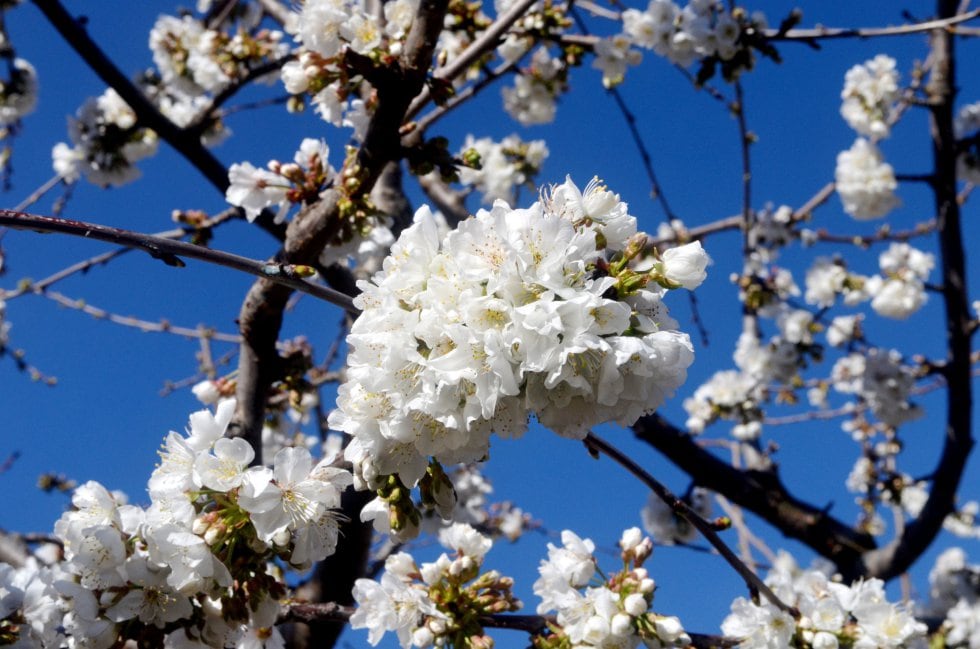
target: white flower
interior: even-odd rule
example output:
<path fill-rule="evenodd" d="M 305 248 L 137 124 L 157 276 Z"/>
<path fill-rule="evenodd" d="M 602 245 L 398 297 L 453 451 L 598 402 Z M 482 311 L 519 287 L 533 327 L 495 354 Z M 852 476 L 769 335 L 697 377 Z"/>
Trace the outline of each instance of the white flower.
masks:
<path fill-rule="evenodd" d="M 548 543 L 548 559 L 541 562 L 538 569 L 540 576 L 533 586 L 533 590 L 542 600 L 537 609 L 539 615 L 558 608 L 561 597 L 588 583 L 595 571 L 595 560 L 593 556 L 595 545 L 590 539 L 582 539 L 569 530 L 563 530 L 561 538 L 564 545 L 560 548 Z"/>
<path fill-rule="evenodd" d="M 470 525 L 462 523 L 456 523 L 440 531 L 438 540 L 445 546 L 480 562 L 493 545 L 492 540 L 479 532 Z"/>
<path fill-rule="evenodd" d="M 883 316 L 896 319 L 905 319 L 920 309 L 928 301 L 923 284 L 917 280 L 905 281 L 897 278 L 883 279 L 878 276 L 872 276 L 866 284 L 867 291 L 873 296 L 871 304 L 876 313 Z"/>
<path fill-rule="evenodd" d="M 263 209 L 275 205 L 280 205 L 280 213 L 285 205 L 286 193 L 289 187 L 288 181 L 278 175 L 266 170 L 256 168 L 248 162 L 232 164 L 229 170 L 229 185 L 225 197 L 229 204 L 244 208 L 248 220 L 253 221 Z"/>
<path fill-rule="evenodd" d="M 896 70 L 896 61 L 886 55 L 881 54 L 863 64 L 854 66 L 846 73 L 844 89 L 841 94 L 842 101 L 841 114 L 850 126 L 860 134 L 876 140 L 889 136 L 891 122 L 894 117 L 895 103 L 899 97 L 898 74 Z"/>
<path fill-rule="evenodd" d="M 215 441 L 212 454 L 208 453 L 201 453 L 195 460 L 194 471 L 196 479 L 202 486 L 219 491 L 229 491 L 241 485 L 244 479 L 244 472 L 255 457 L 255 451 L 248 442 L 240 438 L 222 438 Z"/>
<path fill-rule="evenodd" d="M 841 152 L 838 156 L 835 174 L 836 188 L 842 200 L 845 212 L 858 219 L 866 220 L 883 217 L 900 203 L 894 194 L 897 184 L 892 167 L 884 161 L 880 151 L 874 143 L 859 137 L 849 150 Z"/>
<path fill-rule="evenodd" d="M 632 44 L 629 38 L 623 35 L 619 35 L 600 39 L 594 45 L 596 57 L 593 62 L 592 67 L 601 71 L 603 87 L 612 88 L 622 83 L 628 66 L 639 65 L 642 60 L 642 55 L 637 51 L 630 48 Z"/>
<path fill-rule="evenodd" d="M 445 617 L 436 607 L 423 589 L 413 587 L 390 573 L 386 572 L 379 583 L 368 579 L 358 579 L 354 584 L 353 597 L 359 606 L 350 619 L 351 627 L 355 629 L 365 628 L 369 630 L 369 643 L 377 646 L 386 631 L 395 631 L 403 649 L 408 649 L 412 642 L 412 636 L 424 614 L 441 618 Z"/>
<path fill-rule="evenodd" d="M 678 285 L 689 290 L 697 288 L 706 279 L 706 269 L 710 259 L 698 240 L 691 243 L 668 249 L 662 254 L 662 272 L 669 284 Z"/>
<path fill-rule="evenodd" d="M 857 314 L 852 316 L 838 316 L 833 319 L 827 329 L 826 334 L 828 344 L 837 347 L 842 345 L 854 339 L 860 331 L 860 324 L 863 319 L 863 314 Z"/>
<path fill-rule="evenodd" d="M 327 480 L 320 479 L 313 469 L 312 457 L 307 449 L 294 447 L 281 449 L 275 457 L 273 470 L 258 468 L 247 471 L 239 496 L 239 505 L 249 513 L 258 537 L 269 544 L 279 532 L 302 530 L 321 521 L 326 510 L 338 507 L 340 503 L 339 487 L 328 480 L 333 479 L 342 480 L 338 474 L 329 476 Z"/>

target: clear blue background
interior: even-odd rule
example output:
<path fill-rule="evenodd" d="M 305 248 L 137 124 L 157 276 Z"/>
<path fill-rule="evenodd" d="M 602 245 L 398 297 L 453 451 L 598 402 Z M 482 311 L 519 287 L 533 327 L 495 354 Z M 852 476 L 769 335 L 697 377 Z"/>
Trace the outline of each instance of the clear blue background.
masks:
<path fill-rule="evenodd" d="M 180 430 L 198 404 L 187 389 L 161 398 L 164 382 L 194 374 L 197 344 L 169 335 L 143 333 L 66 310 L 41 297 L 29 296 L 8 302 L 12 347 L 23 349 L 29 362 L 59 379 L 55 389 L 28 380 L 9 359 L 0 359 L 0 460 L 17 451 L 21 457 L 0 478 L 5 499 L 0 528 L 46 533 L 69 501 L 62 495 L 41 493 L 34 485 L 40 473 L 58 472 L 80 482 L 94 478 L 142 503 L 158 445 L 168 430 Z M 832 179 L 836 155 L 856 137 L 838 115 L 844 71 L 882 51 L 894 56 L 907 81 L 913 62 L 928 55 L 924 34 L 883 39 L 824 42 L 820 53 L 800 44 L 779 44 L 785 64 L 763 61 L 745 79 L 747 120 L 760 141 L 753 148 L 753 208 L 771 203 L 798 206 Z M 643 67 L 630 70 L 621 92 L 634 112 L 672 209 L 690 226 L 738 213 L 742 203 L 737 125 L 720 104 L 695 89 L 666 62 L 647 51 Z M 573 71 L 572 92 L 561 99 L 555 124 L 523 129 L 500 110 L 499 89 L 491 89 L 483 100 L 457 111 L 431 133 L 448 135 L 456 148 L 473 125 L 476 136 L 546 138 L 551 152 L 540 181 L 559 182 L 568 174 L 581 185 L 597 174 L 625 199 L 645 230 L 653 233 L 664 216 L 651 194 L 624 119 L 601 87 L 598 72 L 587 67 Z M 568 527 L 610 549 L 623 529 L 637 524 L 646 493 L 642 485 L 606 459 L 592 461 L 581 445 L 535 427 L 522 441 L 495 441 L 487 469 L 500 500 L 513 500 L 554 533 Z M 172 269 L 142 254 L 130 253 L 108 266 L 57 284 L 53 289 L 117 313 L 193 327 L 200 323 L 234 333 L 236 313 L 252 278 L 191 261 L 185 269 Z M 8 15 L 8 30 L 18 54 L 36 65 L 41 85 L 40 103 L 15 141 L 13 186 L 0 203 L 11 207 L 51 176 L 50 147 L 66 139 L 66 118 L 89 96 L 99 95 L 105 87 L 61 40 L 32 4 L 27 3 Z M 147 232 L 170 229 L 173 208 L 221 211 L 224 198 L 163 143 L 157 156 L 141 163 L 142 181 L 107 191 L 82 183 L 74 191 L 65 216 Z M 851 522 L 858 511 L 842 485 L 858 450 L 835 420 L 766 430 L 781 447 L 776 457 L 792 492 Z M 719 558 L 682 548 L 659 548 L 648 566 L 658 583 L 657 611 L 680 615 L 689 631 L 716 633 L 732 599 L 746 594 L 738 578 Z M 729 233 L 710 238 L 705 245 L 714 260 L 707 283 L 696 293 L 711 336 L 707 347 L 693 334 L 698 354 L 687 384 L 663 412 L 682 424 L 681 400 L 716 370 L 729 368 L 740 310 L 728 276 L 740 269 L 740 239 Z M 290 116 L 278 107 L 230 116 L 228 124 L 236 135 L 214 151 L 226 163 L 290 158 L 303 137 L 327 137 L 339 166 L 343 137 L 312 115 Z M 87 15 L 89 31 L 127 74 L 152 65 L 146 34 L 159 14 L 176 11 L 169 2 L 67 2 L 70 11 Z M 22 277 L 37 279 L 108 248 L 103 244 L 55 235 L 8 231 L 1 240 L 8 257 L 0 286 L 12 289 Z M 933 9 L 930 2 L 865 2 L 813 2 L 804 7 L 804 25 L 879 26 L 902 22 L 901 8 L 924 20 Z M 941 358 L 943 339 L 940 302 L 934 294 L 926 308 L 902 324 L 869 315 L 866 324 L 872 342 Z M 932 169 L 925 111 L 913 108 L 881 148 L 898 173 L 924 173 Z M 916 476 L 928 473 L 935 460 L 945 412 L 941 394 L 920 399 L 929 416 L 902 432 L 908 447 L 903 468 Z M 488 557 L 488 564 L 516 577 L 528 613 L 537 605 L 530 588 L 548 539 L 533 533 L 512 546 L 502 542 Z M 305 333 L 324 353 L 341 316 L 338 309 L 304 297 L 286 317 L 284 337 Z M 258 259 L 275 253 L 274 241 L 256 228 L 238 222 L 219 228 L 214 246 Z M 628 430 L 601 431 L 672 488 L 683 492 L 688 480 L 649 447 L 634 442 Z M 923 186 L 902 186 L 903 206 L 889 218 L 894 229 L 903 229 L 932 216 L 931 197 Z M 812 227 L 855 233 L 872 233 L 881 223 L 858 223 L 845 216 L 836 196 L 816 212 Z M 980 99 L 976 44 L 963 41 L 960 48 L 961 105 Z M 779 263 L 795 269 L 798 284 L 810 259 L 837 249 L 825 245 L 785 251 Z M 809 553 L 760 524 L 753 527 L 775 548 L 786 547 L 808 564 Z M 670 304 L 685 330 L 694 332 L 686 295 L 672 294 Z M 793 6 L 771 0 L 748 7 L 765 11 L 774 26 Z M 937 546 L 912 571 L 917 592 L 922 593 Z M 976 244 L 975 206 L 964 209 L 968 254 Z M 963 499 L 980 498 L 974 460 L 962 494 Z M 879 246 L 853 263 L 866 273 L 876 271 Z M 509 646 L 524 646 L 525 636 L 502 630 L 495 635 Z M 281 92 L 279 87 L 244 94 L 237 102 Z M 32 209 L 49 214 L 54 193 Z M 367 637 L 361 631 L 344 638 L 357 645 Z M 964 545 L 977 561 L 976 540 Z M 216 358 L 231 347 L 215 343 Z M 828 375 L 833 357 L 817 371 Z M 725 424 L 708 434 L 724 437 Z"/>

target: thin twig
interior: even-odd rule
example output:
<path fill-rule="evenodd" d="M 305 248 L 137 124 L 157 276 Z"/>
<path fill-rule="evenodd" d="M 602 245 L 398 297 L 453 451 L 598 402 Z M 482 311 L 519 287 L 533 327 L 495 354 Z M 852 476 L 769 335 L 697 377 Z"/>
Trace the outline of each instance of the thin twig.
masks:
<path fill-rule="evenodd" d="M 154 322 L 140 319 L 135 317 L 116 314 L 95 306 L 82 299 L 73 299 L 55 291 L 45 291 L 37 294 L 55 302 L 61 306 L 81 311 L 94 318 L 137 329 L 147 333 L 168 333 L 191 339 L 207 339 L 239 344 L 242 340 L 239 335 L 219 332 L 209 328 L 192 328 L 175 325 L 166 320 L 162 320 Z"/>
<path fill-rule="evenodd" d="M 632 459 L 590 431 L 584 439 L 584 443 L 592 452 L 605 454 L 644 483 L 676 513 L 698 530 L 705 538 L 743 579 L 750 592 L 762 594 L 771 603 L 798 620 L 800 616 L 799 611 L 783 602 L 772 591 L 752 570 L 747 567 L 721 539 L 711 524 L 705 520 Z"/>
<path fill-rule="evenodd" d="M 644 169 L 651 186 L 651 194 L 660 204 L 667 219 L 672 221 L 678 218 L 671 208 L 664 193 L 654 168 L 651 155 L 639 131 L 635 115 L 630 109 L 622 95 L 616 87 L 607 89 L 607 93 L 612 97 L 619 111 L 625 120 L 632 139 L 640 155 Z M 573 6 L 570 12 L 582 32 L 588 36 L 588 26 Z"/>
<path fill-rule="evenodd" d="M 337 305 L 352 313 L 357 312 L 350 297 L 328 287 L 312 283 L 302 279 L 301 271 L 293 265 L 259 261 L 185 242 L 80 221 L 42 216 L 0 209 L 0 224 L 15 229 L 43 232 L 57 232 L 85 238 L 95 239 L 142 250 L 172 266 L 180 267 L 184 265 L 179 257 L 187 257 L 238 270 L 309 294 Z"/>
<path fill-rule="evenodd" d="M 975 10 L 946 18 L 899 26 L 871 28 L 839 28 L 821 27 L 797 29 L 792 29 L 782 33 L 775 29 L 763 30 L 762 35 L 767 39 L 773 41 L 810 41 L 847 38 L 859 38 L 863 39 L 875 37 L 911 35 L 931 31 L 942 28 L 948 28 L 972 20 L 980 15 L 980 8 Z"/>
<path fill-rule="evenodd" d="M 62 178 L 60 174 L 56 174 L 39 187 L 26 198 L 13 208 L 16 211 L 22 211 L 33 205 L 52 189 L 61 183 Z"/>
<path fill-rule="evenodd" d="M 77 273 L 84 273 L 94 267 L 106 264 L 110 261 L 132 250 L 132 248 L 121 248 L 94 256 L 76 263 L 38 281 L 21 283 L 16 290 L 8 291 L 0 290 L 0 298 L 8 300 L 18 297 L 24 294 L 41 292 L 52 285 Z M 197 227 L 192 228 L 186 227 L 173 229 L 156 233 L 155 236 L 171 239 L 177 239 L 199 231 L 212 228 L 237 216 L 237 209 L 228 209 L 205 221 Z"/>
<path fill-rule="evenodd" d="M 454 59 L 436 70 L 432 76 L 439 82 L 450 82 L 462 73 L 488 50 L 496 47 L 499 40 L 507 30 L 523 16 L 526 12 L 537 0 L 520 0 L 513 5 L 463 51 Z M 411 103 L 405 115 L 406 121 L 414 118 L 424 106 L 428 103 L 432 96 L 430 88 L 426 87 Z"/>

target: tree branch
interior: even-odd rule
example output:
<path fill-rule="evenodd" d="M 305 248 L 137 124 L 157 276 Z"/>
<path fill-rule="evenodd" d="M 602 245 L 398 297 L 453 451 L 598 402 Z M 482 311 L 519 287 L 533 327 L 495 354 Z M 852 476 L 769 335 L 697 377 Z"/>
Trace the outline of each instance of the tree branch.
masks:
<path fill-rule="evenodd" d="M 820 27 L 801 29 L 792 29 L 780 34 L 778 29 L 771 29 L 763 31 L 762 36 L 771 41 L 810 41 L 849 38 L 857 38 L 861 39 L 886 36 L 897 36 L 915 34 L 941 29 L 947 29 L 955 25 L 969 21 L 980 16 L 980 8 L 966 13 L 947 15 L 934 20 L 906 25 L 877 28 L 840 28 Z"/>
<path fill-rule="evenodd" d="M 259 261 L 189 243 L 76 220 L 49 217 L 0 209 L 0 225 L 19 230 L 31 230 L 39 232 L 56 232 L 85 238 L 98 240 L 141 250 L 171 266 L 180 267 L 185 266 L 180 257 L 187 257 L 244 272 L 261 278 L 273 284 L 304 292 L 339 306 L 350 312 L 357 312 L 350 298 L 333 289 L 304 280 L 302 271 L 298 271 L 294 265 Z"/>
<path fill-rule="evenodd" d="M 658 415 L 650 415 L 639 420 L 632 428 L 637 437 L 653 446 L 682 470 L 691 476 L 695 483 L 722 494 L 731 501 L 753 512 L 791 538 L 797 539 L 836 564 L 847 581 L 861 575 L 860 560 L 862 555 L 877 547 L 871 535 L 856 530 L 832 517 L 828 507 L 820 509 L 796 499 L 787 490 L 776 471 L 740 470 L 723 461 L 697 444 L 692 437 Z"/>
<path fill-rule="evenodd" d="M 192 130 L 181 129 L 159 111 L 149 99 L 108 57 L 88 34 L 79 22 L 73 18 L 57 0 L 32 0 L 58 32 L 89 66 L 101 80 L 116 91 L 135 113 L 139 124 L 151 129 L 193 165 L 217 189 L 223 194 L 229 185 L 227 169 L 201 142 L 197 133 Z M 274 222 L 272 213 L 264 211 L 255 222 L 278 239 L 282 241 L 285 227 Z"/>
<path fill-rule="evenodd" d="M 583 439 L 587 447 L 594 452 L 602 452 L 642 481 L 647 486 L 677 514 L 682 517 L 702 534 L 708 542 L 744 580 L 747 587 L 753 595 L 761 594 L 772 604 L 798 620 L 800 616 L 799 611 L 785 603 L 747 566 L 737 556 L 721 539 L 713 527 L 699 515 L 685 502 L 677 497 L 661 483 L 626 455 L 591 432 Z"/>
<path fill-rule="evenodd" d="M 954 510 L 956 492 L 961 482 L 967 459 L 974 444 L 971 432 L 972 408 L 971 351 L 970 334 L 972 326 L 967 297 L 965 260 L 959 207 L 956 191 L 956 144 L 953 128 L 953 107 L 956 85 L 954 37 L 945 29 L 936 29 L 932 34 L 933 67 L 927 90 L 931 99 L 930 118 L 935 169 L 933 186 L 942 270 L 948 361 L 944 369 L 947 385 L 947 417 L 942 451 L 932 477 L 930 494 L 918 517 L 907 525 L 903 533 L 887 546 L 864 557 L 864 567 L 868 575 L 888 579 L 906 571 L 934 540 L 948 514 Z M 955 18 L 957 0 L 938 0 L 940 20 Z M 971 14 L 980 15 L 979 9 Z"/>

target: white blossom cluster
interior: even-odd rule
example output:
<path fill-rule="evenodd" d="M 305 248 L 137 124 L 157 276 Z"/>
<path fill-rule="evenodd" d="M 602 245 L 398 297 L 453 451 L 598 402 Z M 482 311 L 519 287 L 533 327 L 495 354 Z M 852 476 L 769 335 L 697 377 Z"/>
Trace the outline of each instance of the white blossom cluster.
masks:
<path fill-rule="evenodd" d="M 593 49 L 595 56 L 592 67 L 601 71 L 603 87 L 612 88 L 622 83 L 628 67 L 639 65 L 642 61 L 642 53 L 632 48 L 633 43 L 630 37 L 624 33 L 599 39 Z"/>
<path fill-rule="evenodd" d="M 634 648 L 641 645 L 656 649 L 688 646 L 691 640 L 678 618 L 656 614 L 651 609 L 654 597 L 655 583 L 642 564 L 652 554 L 653 543 L 636 527 L 625 530 L 619 543 L 624 566 L 622 570 L 604 579 L 599 578 L 594 543 L 567 530 L 561 534 L 562 546 L 548 545 L 548 558 L 540 563 L 538 580 L 533 585 L 534 592 L 542 600 L 537 609 L 538 615 L 555 611 L 559 633 L 538 646 L 561 647 Z"/>
<path fill-rule="evenodd" d="M 840 111 L 842 116 L 851 128 L 859 134 L 878 141 L 889 136 L 892 123 L 896 116 L 897 102 L 900 96 L 899 77 L 895 59 L 880 53 L 874 58 L 849 69 L 845 75 L 845 82 L 841 95 L 842 103 Z"/>
<path fill-rule="evenodd" d="M 889 136 L 892 124 L 898 117 L 897 102 L 900 96 L 899 79 L 895 59 L 882 54 L 847 71 L 842 96 L 841 116 L 859 135 L 850 149 L 838 154 L 835 174 L 836 188 L 842 200 L 845 212 L 858 219 L 865 220 L 883 217 L 901 203 L 894 193 L 897 188 L 897 183 L 892 167 L 885 160 L 876 142 Z"/>
<path fill-rule="evenodd" d="M 654 542 L 661 545 L 687 544 L 695 540 L 698 534 L 697 530 L 685 519 L 677 514 L 673 508 L 657 495 L 651 493 L 645 506 L 641 511 L 641 516 L 644 528 L 651 536 Z M 682 498 L 694 512 L 703 518 L 708 519 L 711 515 L 711 494 L 707 489 L 700 487 L 695 487 Z"/>
<path fill-rule="evenodd" d="M 277 160 L 270 160 L 266 169 L 255 168 L 250 162 L 234 163 L 229 169 L 229 185 L 225 197 L 230 204 L 244 209 L 247 219 L 252 222 L 265 208 L 276 208 L 276 221 L 283 221 L 291 205 L 307 200 L 314 200 L 320 197 L 325 188 L 336 172 L 328 162 L 329 148 L 323 140 L 304 138 L 291 163 L 282 163 Z"/>
<path fill-rule="evenodd" d="M 874 311 L 884 317 L 895 319 L 906 319 L 921 308 L 926 302 L 925 282 L 935 265 L 934 255 L 919 250 L 904 242 L 893 242 L 879 257 L 880 274 L 865 276 L 850 272 L 842 260 L 823 257 L 817 258 L 806 274 L 805 300 L 810 304 L 823 308 L 833 306 L 838 295 L 842 296 L 845 304 L 852 305 L 869 300 Z M 835 344 L 846 341 L 848 332 L 853 335 L 856 320 L 841 320 L 834 335 L 841 336 L 830 344 Z"/>
<path fill-rule="evenodd" d="M 549 153 L 547 146 L 543 140 L 522 141 L 517 135 L 510 135 L 498 142 L 487 137 L 477 139 L 468 134 L 461 151 L 473 150 L 480 155 L 480 169 L 463 166 L 459 167 L 459 180 L 464 185 L 473 187 L 482 194 L 481 202 L 489 204 L 497 200 L 513 202 L 516 188 L 529 186 L 533 188 L 532 179 L 538 172 Z"/>
<path fill-rule="evenodd" d="M 19 598 L 3 598 L 0 619 L 15 614 L 23 647 L 83 647 L 106 649 L 128 639 L 140 646 L 197 649 L 203 646 L 253 649 L 282 646 L 282 638 L 274 627 L 286 589 L 279 574 L 266 563 L 278 557 L 301 570 L 335 552 L 341 491 L 351 482 L 350 472 L 330 467 L 327 459 L 315 465 L 307 449 L 284 449 L 276 455 L 273 468 L 249 467 L 255 453 L 246 441 L 223 436 L 234 409 L 234 401 L 221 402 L 215 415 L 206 410 L 191 414 L 188 436 L 172 433 L 166 438 L 159 465 L 149 480 L 150 507 L 132 506 L 94 481 L 78 487 L 72 498 L 73 508 L 55 524 L 55 534 L 64 546 L 64 559 L 53 567 L 22 575 L 0 570 L 0 593 L 16 588 Z"/>
<path fill-rule="evenodd" d="M 954 129 L 955 137 L 960 141 L 970 138 L 977 138 L 980 134 L 980 101 L 965 106 L 959 111 L 954 121 Z M 960 180 L 966 181 L 976 184 L 980 183 L 980 143 L 975 142 L 963 147 L 957 158 L 957 172 Z"/>
<path fill-rule="evenodd" d="M 929 600 L 923 603 L 919 611 L 920 617 L 944 620 L 939 629 L 945 643 L 944 647 L 973 649 L 980 644 L 980 583 L 980 566 L 967 563 L 964 551 L 960 548 L 949 548 L 937 558 L 929 576 L 930 587 Z"/>
<path fill-rule="evenodd" d="M 225 22 L 235 21 L 227 32 L 218 26 L 208 27 L 203 20 L 189 14 L 178 17 L 161 15 L 150 32 L 149 43 L 159 79 L 148 80 L 147 91 L 162 113 L 180 127 L 187 127 L 196 122 L 208 110 L 215 95 L 248 76 L 253 68 L 286 55 L 289 48 L 282 42 L 283 32 L 257 28 L 262 14 L 257 3 L 240 3 L 240 10 L 231 11 Z M 202 141 L 209 146 L 219 143 L 231 133 L 217 116 L 211 116 L 202 132 Z M 269 79 L 268 75 L 259 80 Z"/>
<path fill-rule="evenodd" d="M 5 128 L 16 123 L 35 109 L 37 103 L 38 89 L 38 83 L 35 69 L 27 60 L 20 58 L 15 58 L 4 66 L 9 72 L 9 78 L 0 80 L 0 127 Z"/>
<path fill-rule="evenodd" d="M 102 187 L 119 186 L 130 182 L 139 176 L 139 170 L 133 165 L 138 161 L 156 153 L 158 136 L 152 130 L 138 126 L 136 115 L 126 102 L 111 88 L 96 98 L 89 98 L 78 110 L 74 118 L 69 119 L 69 134 L 71 145 L 61 142 L 55 145 L 52 152 L 54 170 L 67 182 L 75 182 L 82 174 L 92 183 Z"/>
<path fill-rule="evenodd" d="M 273 400 L 267 407 L 267 415 L 263 423 L 261 434 L 262 458 L 272 458 L 284 448 L 301 447 L 311 451 L 321 443 L 319 436 L 305 433 L 294 424 L 308 422 L 311 410 L 316 406 L 315 392 L 303 392 L 297 401 L 294 394 L 286 394 L 287 398 Z M 236 383 L 233 379 L 220 378 L 200 381 L 191 388 L 193 395 L 205 406 L 216 406 L 233 398 L 235 393 Z M 330 456 L 340 452 L 339 439 L 331 435 L 321 446 L 321 455 Z"/>
<path fill-rule="evenodd" d="M 250 67 L 262 62 L 284 56 L 289 48 L 282 43 L 283 33 L 275 30 L 261 30 L 252 35 L 261 18 L 261 11 L 256 3 L 243 4 L 246 13 L 241 18 L 233 34 L 207 27 L 202 20 L 186 13 L 181 17 L 161 15 L 149 33 L 149 46 L 162 81 L 172 90 L 188 97 L 217 93 L 247 74 Z"/>
<path fill-rule="evenodd" d="M 514 119 L 525 126 L 550 123 L 555 119 L 557 98 L 566 88 L 566 66 L 562 59 L 551 55 L 546 47 L 542 46 L 535 50 L 531 58 L 530 66 L 522 69 L 520 74 L 514 76 L 514 85 L 502 88 L 503 105 L 506 112 Z"/>
<path fill-rule="evenodd" d="M 865 220 L 883 217 L 901 203 L 894 193 L 897 187 L 897 182 L 891 165 L 885 162 L 879 149 L 873 142 L 859 137 L 849 149 L 838 154 L 835 175 L 836 189 L 841 198 L 845 212 L 858 219 Z"/>
<path fill-rule="evenodd" d="M 895 459 L 901 449 L 896 444 L 883 441 L 874 445 L 871 450 L 857 460 L 846 481 L 847 489 L 862 496 L 857 499 L 858 505 L 875 504 L 874 497 L 880 497 L 881 502 L 897 506 L 908 518 L 913 519 L 919 516 L 929 497 L 929 483 L 925 480 L 917 480 L 911 476 L 894 470 Z M 942 524 L 946 531 L 961 538 L 976 539 L 980 537 L 977 515 L 980 510 L 980 504 L 976 501 L 967 501 L 948 514 Z M 878 527 L 884 531 L 883 521 Z"/>
<path fill-rule="evenodd" d="M 835 364 L 831 373 L 833 388 L 840 393 L 857 395 L 880 421 L 890 427 L 896 427 L 907 421 L 918 418 L 922 413 L 921 409 L 909 400 L 915 381 L 914 368 L 902 363 L 902 356 L 898 351 L 873 348 L 863 353 L 853 353 L 838 360 Z"/>
<path fill-rule="evenodd" d="M 776 647 L 791 647 L 801 649 L 837 649 L 842 646 L 857 649 L 895 649 L 912 646 L 923 641 L 927 627 L 902 606 L 889 602 L 884 591 L 884 583 L 877 579 L 858 581 L 848 586 L 828 576 L 829 571 L 817 569 L 800 570 L 789 555 L 782 553 L 764 581 L 782 602 L 799 610 L 801 617 L 797 620 L 767 600 L 759 604 L 740 597 L 732 603 L 730 615 L 722 622 L 722 632 L 727 636 L 740 639 L 739 649 L 770 649 Z"/>
<path fill-rule="evenodd" d="M 736 439 L 747 440 L 757 438 L 761 432 L 761 413 L 758 406 L 764 399 L 764 387 L 757 378 L 746 372 L 735 370 L 723 370 L 717 372 L 707 381 L 698 387 L 692 396 L 684 399 L 683 406 L 688 415 L 685 425 L 688 431 L 694 434 L 701 434 L 707 425 L 718 419 L 726 419 L 736 421 L 731 433 Z"/>
<path fill-rule="evenodd" d="M 357 579 L 353 589 L 353 596 L 359 606 L 349 620 L 353 629 L 367 628 L 369 644 L 377 645 L 387 631 L 395 632 L 403 649 L 413 646 L 421 648 L 451 644 L 455 638 L 465 638 L 475 646 L 492 646 L 492 639 L 485 635 L 477 620 L 477 616 L 518 610 L 522 604 L 509 593 L 514 582 L 494 571 L 481 573 L 483 560 L 493 541 L 467 524 L 458 523 L 444 529 L 439 535 L 439 542 L 454 555 L 443 553 L 434 561 L 418 566 L 409 554 L 401 552 L 389 556 L 385 562 L 385 572 L 380 581 Z M 476 640 L 482 640 L 490 644 L 479 644 Z"/>
<path fill-rule="evenodd" d="M 735 56 L 739 48 L 738 41 L 745 28 L 764 29 L 767 24 L 762 13 L 754 13 L 745 26 L 721 3 L 713 0 L 691 0 L 683 8 L 670 0 L 650 0 L 646 10 L 627 9 L 622 14 L 623 32 L 636 46 L 651 50 L 677 64 L 686 67 L 698 59 L 712 57 L 728 60 Z"/>
<path fill-rule="evenodd" d="M 357 140 L 363 139 L 370 107 L 355 92 L 359 87 L 362 97 L 370 95 L 370 85 L 360 79 L 352 81 L 343 65 L 343 54 L 349 50 L 360 55 L 376 55 L 383 58 L 398 56 L 418 9 L 419 0 L 398 0 L 384 3 L 384 18 L 366 10 L 364 3 L 355 0 L 305 0 L 285 25 L 286 30 L 300 46 L 295 53 L 296 59 L 286 63 L 281 70 L 281 77 L 287 91 L 295 95 L 309 94 L 317 113 L 326 121 L 336 126 L 353 128 Z"/>
<path fill-rule="evenodd" d="M 443 464 L 478 461 L 487 456 L 491 432 L 510 438 L 524 433 L 530 413 L 560 434 L 579 439 L 594 425 L 613 420 L 627 425 L 658 407 L 683 381 L 694 354 L 688 336 L 677 330 L 663 303 L 664 286 L 694 288 L 704 279 L 708 257 L 697 243 L 669 250 L 650 272 L 636 273 L 627 262 L 642 250 L 642 235 L 637 237 L 635 221 L 617 195 L 594 180 L 583 193 L 569 179 L 526 209 L 515 209 L 499 201 L 441 239 L 427 207 L 421 209 L 393 247 L 381 273 L 358 286 L 363 290 L 354 303 L 363 311 L 351 328 L 348 379 L 338 390 L 338 408 L 329 415 L 330 426 L 354 437 L 345 454 L 367 486 L 374 488 L 386 476 L 397 475 L 406 486 L 415 485 L 425 472 L 430 457 Z"/>
<path fill-rule="evenodd" d="M 255 66 L 285 55 L 289 49 L 281 43 L 282 33 L 272 30 L 254 30 L 262 14 L 257 4 L 243 2 L 244 11 L 232 33 L 206 27 L 202 20 L 191 15 L 180 17 L 161 15 L 151 30 L 148 43 L 157 69 L 140 80 L 140 88 L 163 115 L 182 128 L 194 125 L 211 109 L 214 95 L 236 82 L 247 77 Z M 57 143 L 52 152 L 54 170 L 67 182 L 75 182 L 81 176 L 100 187 L 118 186 L 135 180 L 139 175 L 135 162 L 156 153 L 157 136 L 152 130 L 138 126 L 136 114 L 112 88 L 99 97 L 88 100 L 69 121 L 70 144 Z M 217 115 L 209 115 L 200 128 L 202 142 L 207 145 L 219 144 L 230 133 Z"/>

